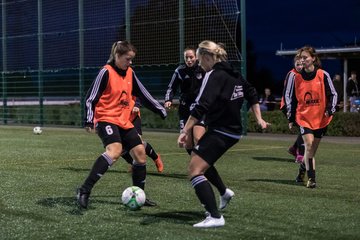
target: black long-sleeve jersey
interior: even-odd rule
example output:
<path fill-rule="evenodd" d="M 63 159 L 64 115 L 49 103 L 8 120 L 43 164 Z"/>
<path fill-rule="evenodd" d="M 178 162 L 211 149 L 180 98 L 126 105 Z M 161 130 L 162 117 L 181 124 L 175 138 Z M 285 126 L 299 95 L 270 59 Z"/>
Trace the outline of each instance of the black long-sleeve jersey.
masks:
<path fill-rule="evenodd" d="M 206 73 L 198 96 L 196 99 L 196 103 L 190 115 L 200 120 L 206 113 L 206 122 L 209 130 L 215 130 L 226 134 L 240 136 L 242 132 L 241 107 L 245 98 L 251 106 L 258 103 L 258 96 L 255 88 L 241 76 L 240 72 L 235 69 L 227 62 L 220 62 L 215 64 L 212 70 Z"/>
<path fill-rule="evenodd" d="M 94 113 L 95 107 L 107 86 L 109 78 L 109 73 L 107 69 L 103 68 L 99 73 L 91 85 L 89 89 L 85 98 L 85 125 L 92 125 L 93 123 Z M 166 118 L 167 114 L 165 109 L 158 101 L 154 99 L 151 95 L 136 76 L 134 70 L 132 75 L 133 84 L 132 95 L 137 97 L 144 106 L 155 113 L 160 115 L 163 119 Z M 126 75 L 126 71 L 120 69 L 113 64 L 110 64 L 115 70 L 119 75 L 124 76 Z"/>
<path fill-rule="evenodd" d="M 179 87 L 180 87 L 179 100 L 181 104 L 190 106 L 195 100 L 197 96 L 202 83 L 202 80 L 205 74 L 204 70 L 196 63 L 193 67 L 189 67 L 183 64 L 177 67 L 172 77 L 165 95 L 165 102 L 172 101 Z"/>

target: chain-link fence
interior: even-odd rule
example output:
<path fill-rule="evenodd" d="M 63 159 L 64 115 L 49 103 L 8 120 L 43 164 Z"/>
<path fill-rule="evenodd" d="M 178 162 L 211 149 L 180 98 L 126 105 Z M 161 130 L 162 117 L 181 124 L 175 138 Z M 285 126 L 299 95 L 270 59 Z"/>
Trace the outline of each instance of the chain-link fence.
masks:
<path fill-rule="evenodd" d="M 240 42 L 238 0 L 195 0 L 189 1 L 159 0 L 139 1 L 79 0 L 48 1 L 40 0 L 2 0 L 1 5 L 1 64 L 0 109 L 0 121 L 4 124 L 47 124 L 80 126 L 82 122 L 82 102 L 88 88 L 100 67 L 104 65 L 110 53 L 112 43 L 119 40 L 129 39 L 138 50 L 134 63 L 135 71 L 144 84 L 156 98 L 162 99 L 168 83 L 175 68 L 182 61 L 183 55 L 182 50 L 187 46 L 195 46 L 201 41 L 207 39 L 224 43 L 228 51 L 230 60 L 238 63 L 242 60 L 238 48 Z"/>

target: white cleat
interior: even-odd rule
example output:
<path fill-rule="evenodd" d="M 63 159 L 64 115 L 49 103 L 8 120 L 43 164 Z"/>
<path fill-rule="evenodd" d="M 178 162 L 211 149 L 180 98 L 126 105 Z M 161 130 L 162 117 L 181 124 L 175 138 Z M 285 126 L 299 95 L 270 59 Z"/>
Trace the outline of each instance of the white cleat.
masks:
<path fill-rule="evenodd" d="M 225 225 L 225 221 L 222 215 L 221 218 L 214 218 L 209 215 L 203 221 L 193 225 L 193 227 L 200 228 L 211 228 L 220 227 Z"/>
<path fill-rule="evenodd" d="M 225 195 L 220 196 L 220 198 L 219 209 L 222 210 L 225 208 L 233 197 L 234 196 L 234 192 L 228 188 L 227 188 L 224 194 Z"/>

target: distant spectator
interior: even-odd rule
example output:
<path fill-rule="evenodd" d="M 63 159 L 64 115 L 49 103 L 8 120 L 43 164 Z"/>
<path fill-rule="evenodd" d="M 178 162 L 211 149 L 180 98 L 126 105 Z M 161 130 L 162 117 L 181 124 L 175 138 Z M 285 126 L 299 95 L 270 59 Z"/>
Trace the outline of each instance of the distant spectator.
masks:
<path fill-rule="evenodd" d="M 264 93 L 264 94 L 260 99 L 259 101 L 260 105 L 261 111 L 273 111 L 275 108 L 275 103 L 276 105 L 275 98 L 272 94 L 270 88 L 265 88 Z"/>
<path fill-rule="evenodd" d="M 341 75 L 339 74 L 335 74 L 333 77 L 333 84 L 338 95 L 337 106 L 337 112 L 339 109 L 343 104 L 342 105 L 343 99 L 343 84 L 341 79 Z"/>
<path fill-rule="evenodd" d="M 348 80 L 346 91 L 349 98 L 350 104 L 350 112 L 358 112 L 358 111 L 355 104 L 355 100 L 356 100 L 360 98 L 360 88 L 359 83 L 357 80 L 357 75 L 356 71 L 351 71 L 351 75 L 349 79 Z"/>

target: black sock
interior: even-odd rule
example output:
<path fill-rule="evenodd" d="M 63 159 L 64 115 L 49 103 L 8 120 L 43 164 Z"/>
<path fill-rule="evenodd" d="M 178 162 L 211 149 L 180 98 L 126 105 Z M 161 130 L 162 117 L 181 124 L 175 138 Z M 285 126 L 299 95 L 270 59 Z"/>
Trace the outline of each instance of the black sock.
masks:
<path fill-rule="evenodd" d="M 214 193 L 211 186 L 207 180 L 204 175 L 199 175 L 192 178 L 191 179 L 191 183 L 199 200 L 204 206 L 206 210 L 210 213 L 212 217 L 216 218 L 220 218 L 221 216 L 217 208 L 215 197 Z"/>
<path fill-rule="evenodd" d="M 304 154 L 305 148 L 302 136 L 300 135 L 298 135 L 298 137 L 296 141 L 297 149 L 299 154 L 303 156 Z"/>
<path fill-rule="evenodd" d="M 131 166 L 133 162 L 133 159 L 128 151 L 124 151 L 121 156 L 122 158 L 126 160 L 126 162 L 130 164 Z"/>
<path fill-rule="evenodd" d="M 314 180 L 315 180 L 315 170 L 313 168 L 313 158 L 309 158 L 309 170 L 307 172 L 308 178 L 310 178 Z"/>
<path fill-rule="evenodd" d="M 82 186 L 82 189 L 87 192 L 91 192 L 91 190 L 95 184 L 102 176 L 108 169 L 112 164 L 112 159 L 109 157 L 108 157 L 105 153 L 98 157 L 93 166 L 87 178 Z"/>
<path fill-rule="evenodd" d="M 204 175 L 208 180 L 209 182 L 215 186 L 218 190 L 220 194 L 221 195 L 223 195 L 225 193 L 226 189 L 226 187 L 223 182 L 220 176 L 217 171 L 217 170 L 214 166 L 210 166 L 207 170 Z"/>
<path fill-rule="evenodd" d="M 145 151 L 147 155 L 148 156 L 153 160 L 155 161 L 158 157 L 157 153 L 155 151 L 152 146 L 148 143 L 144 141 Z"/>
<path fill-rule="evenodd" d="M 132 167 L 132 177 L 133 185 L 136 186 L 137 186 L 144 190 L 146 177 L 146 164 L 138 164 L 134 163 Z"/>
<path fill-rule="evenodd" d="M 299 166 L 299 172 L 302 171 L 300 172 L 305 172 L 306 170 L 306 168 L 305 163 L 301 163 Z"/>

